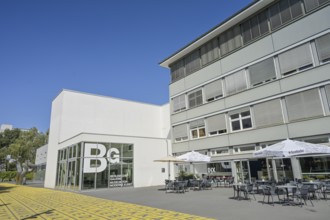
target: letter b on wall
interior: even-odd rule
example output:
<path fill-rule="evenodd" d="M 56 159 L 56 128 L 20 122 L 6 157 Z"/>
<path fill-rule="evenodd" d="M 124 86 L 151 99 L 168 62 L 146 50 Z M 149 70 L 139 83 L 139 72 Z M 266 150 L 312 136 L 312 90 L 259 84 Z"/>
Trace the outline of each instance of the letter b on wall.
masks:
<path fill-rule="evenodd" d="M 104 157 L 106 153 L 106 148 L 104 145 L 100 144 L 96 144 L 86 143 L 85 145 L 83 173 L 95 173 L 104 171 L 106 169 L 107 163 L 106 158 Z M 93 149 L 97 151 L 98 149 L 99 153 L 100 154 L 94 155 L 91 154 Z M 91 162 L 93 159 L 93 161 L 97 161 L 100 162 L 92 165 Z"/>

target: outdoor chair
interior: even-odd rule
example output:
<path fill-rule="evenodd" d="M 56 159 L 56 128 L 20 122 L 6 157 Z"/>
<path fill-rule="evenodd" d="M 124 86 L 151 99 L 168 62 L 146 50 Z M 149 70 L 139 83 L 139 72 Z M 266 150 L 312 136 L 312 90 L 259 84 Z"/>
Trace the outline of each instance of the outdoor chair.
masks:
<path fill-rule="evenodd" d="M 240 195 L 240 190 L 239 186 L 233 185 L 234 195 L 233 199 L 234 198 L 239 199 Z"/>
<path fill-rule="evenodd" d="M 311 202 L 312 206 L 314 206 L 312 200 L 311 201 L 310 191 L 309 193 L 310 186 L 306 185 L 303 185 L 302 187 L 293 194 L 293 198 L 297 198 L 300 203 L 301 208 L 302 206 L 302 200 L 304 200 L 304 204 L 307 205 L 306 201 L 307 199 Z"/>
<path fill-rule="evenodd" d="M 274 196 L 277 196 L 279 201 L 280 201 L 279 195 L 275 192 L 275 190 L 276 192 L 275 187 L 267 186 L 265 186 L 261 189 L 263 189 L 263 196 L 264 194 L 263 201 L 263 205 L 264 203 L 265 198 L 267 195 L 268 199 L 268 205 L 270 201 L 270 197 L 272 200 L 272 204 L 274 207 Z"/>
<path fill-rule="evenodd" d="M 330 184 L 326 184 L 323 189 L 322 191 L 324 199 L 327 200 L 327 194 L 329 194 L 330 192 Z"/>
<path fill-rule="evenodd" d="M 178 182 L 174 182 L 174 188 L 175 192 L 180 193 L 185 193 L 185 183 L 184 181 L 180 181 Z"/>
<path fill-rule="evenodd" d="M 166 193 L 170 191 L 173 191 L 175 189 L 174 182 L 170 180 L 166 180 L 165 183 L 166 184 L 165 187 L 165 191 Z"/>
<path fill-rule="evenodd" d="M 253 196 L 256 201 L 255 194 L 254 196 L 255 192 L 253 188 L 253 184 L 248 184 L 246 185 L 240 186 L 240 189 L 239 190 L 244 193 L 244 196 L 245 198 L 250 200 L 251 202 L 250 195 L 254 195 Z"/>

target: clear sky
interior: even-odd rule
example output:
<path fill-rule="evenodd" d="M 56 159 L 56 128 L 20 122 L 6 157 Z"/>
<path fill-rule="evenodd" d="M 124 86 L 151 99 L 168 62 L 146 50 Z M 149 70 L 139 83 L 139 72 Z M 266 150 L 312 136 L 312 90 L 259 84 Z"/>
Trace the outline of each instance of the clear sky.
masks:
<path fill-rule="evenodd" d="M 158 63 L 217 25 L 237 11 L 249 4 L 253 0 L 18 0 L 0 0 L 0 124 L 10 124 L 18 128 L 30 128 L 35 127 L 44 133 L 49 127 L 52 100 L 64 89 L 73 90 L 160 105 L 167 103 L 169 99 L 168 87 L 170 82 L 170 70 L 160 67 Z"/>

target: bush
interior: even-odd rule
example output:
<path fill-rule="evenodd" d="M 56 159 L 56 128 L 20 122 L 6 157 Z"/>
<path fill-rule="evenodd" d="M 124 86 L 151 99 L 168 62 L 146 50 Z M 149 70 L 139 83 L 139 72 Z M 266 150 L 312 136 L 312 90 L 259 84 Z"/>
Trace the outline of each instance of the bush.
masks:
<path fill-rule="evenodd" d="M 12 179 L 15 179 L 16 175 L 16 171 L 2 171 L 1 173 L 0 171 L 0 176 L 1 182 L 8 181 L 12 181 Z"/>

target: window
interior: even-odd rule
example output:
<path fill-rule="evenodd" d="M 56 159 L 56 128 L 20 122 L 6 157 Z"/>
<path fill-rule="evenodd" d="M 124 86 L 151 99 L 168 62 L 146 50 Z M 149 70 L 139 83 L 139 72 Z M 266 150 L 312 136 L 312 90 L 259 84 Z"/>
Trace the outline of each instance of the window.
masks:
<path fill-rule="evenodd" d="M 329 1 L 330 0 L 304 0 L 304 4 L 305 6 L 306 12 L 308 12 L 316 8 L 325 3 Z"/>
<path fill-rule="evenodd" d="M 200 57 L 199 50 L 196 50 L 193 52 L 185 58 L 186 64 L 186 75 L 188 75 L 194 72 L 199 69 L 200 69 L 201 66 L 200 61 Z"/>
<path fill-rule="evenodd" d="M 313 66 L 313 62 L 309 46 L 309 43 L 302 45 L 285 52 L 281 54 L 279 54 L 279 58 L 280 70 L 283 76 L 284 75 L 288 75 L 305 69 Z"/>
<path fill-rule="evenodd" d="M 266 10 L 248 20 L 242 24 L 242 35 L 244 44 L 245 44 L 254 39 L 264 34 L 269 32 L 268 25 L 267 16 L 267 12 Z"/>
<path fill-rule="evenodd" d="M 170 66 L 171 70 L 171 82 L 174 82 L 182 78 L 184 78 L 185 74 L 184 73 L 184 64 L 183 60 L 181 60 L 177 62 Z"/>
<path fill-rule="evenodd" d="M 220 114 L 218 115 L 212 116 L 206 119 L 207 123 L 208 133 L 210 135 L 215 135 L 220 134 L 227 133 L 226 125 L 225 116 L 224 114 Z"/>
<path fill-rule="evenodd" d="M 301 15 L 302 15 L 302 9 L 300 4 L 300 0 L 281 0 L 276 4 L 270 7 L 270 21 L 272 30 L 277 28 L 291 20 Z"/>
<path fill-rule="evenodd" d="M 253 107 L 254 114 L 255 124 L 257 128 L 265 126 L 273 125 L 281 123 L 283 123 L 283 119 L 281 107 L 280 99 L 275 99 L 277 100 L 273 100 L 258 104 Z"/>
<path fill-rule="evenodd" d="M 330 109 L 330 85 L 326 85 L 328 86 L 325 86 L 326 95 L 328 103 L 329 111 Z"/>
<path fill-rule="evenodd" d="M 317 51 L 318 55 L 318 57 L 321 63 L 322 63 L 330 61 L 330 34 L 327 34 L 323 36 L 318 38 L 315 40 L 316 44 Z"/>
<path fill-rule="evenodd" d="M 201 52 L 202 64 L 203 66 L 219 58 L 219 51 L 218 42 L 218 38 L 216 38 L 212 40 L 205 44 L 201 47 Z"/>
<path fill-rule="evenodd" d="M 189 107 L 190 108 L 196 107 L 203 104 L 202 90 L 200 88 L 200 90 L 193 92 L 189 94 L 188 93 Z"/>
<path fill-rule="evenodd" d="M 186 109 L 185 99 L 185 95 L 183 95 L 185 94 L 181 95 L 172 99 L 173 108 L 173 112 L 178 112 Z"/>
<path fill-rule="evenodd" d="M 244 70 L 240 70 L 242 71 L 237 72 L 226 77 L 225 78 L 226 94 L 229 95 L 237 93 L 246 89 L 247 89 L 246 78 Z"/>
<path fill-rule="evenodd" d="M 181 125 L 173 127 L 173 135 L 175 142 L 183 141 L 188 139 L 187 126 L 187 124 L 182 124 L 184 125 Z"/>
<path fill-rule="evenodd" d="M 242 109 L 238 111 L 230 112 L 229 115 L 231 126 L 231 130 L 234 131 L 242 130 L 250 128 L 252 128 L 252 123 L 250 111 L 247 107 L 247 109 Z"/>
<path fill-rule="evenodd" d="M 199 119 L 201 120 L 195 120 L 197 121 L 190 122 L 190 127 L 191 135 L 192 139 L 201 138 L 199 137 L 204 137 L 206 136 L 205 127 L 204 119 Z"/>
<path fill-rule="evenodd" d="M 242 46 L 241 41 L 240 26 L 235 26 L 235 27 L 228 30 L 220 35 L 220 51 L 222 56 Z"/>
<path fill-rule="evenodd" d="M 221 149 L 216 149 L 211 151 L 211 155 L 213 156 L 220 155 L 228 155 L 229 153 L 229 152 L 228 148 L 219 148 Z"/>
<path fill-rule="evenodd" d="M 222 97 L 223 97 L 222 86 L 221 80 L 217 80 L 213 82 L 209 84 L 208 84 L 204 87 L 205 97 L 206 101 L 208 102 L 213 101 Z"/>
<path fill-rule="evenodd" d="M 269 58 L 265 60 L 253 65 L 249 67 L 250 81 L 252 86 L 256 86 L 270 81 L 276 79 L 276 75 L 275 70 L 273 58 Z"/>
<path fill-rule="evenodd" d="M 302 92 L 288 96 L 285 98 L 287 106 L 289 121 L 293 121 L 312 117 L 323 116 L 323 111 L 318 89 L 313 89 L 306 91 Z"/>

